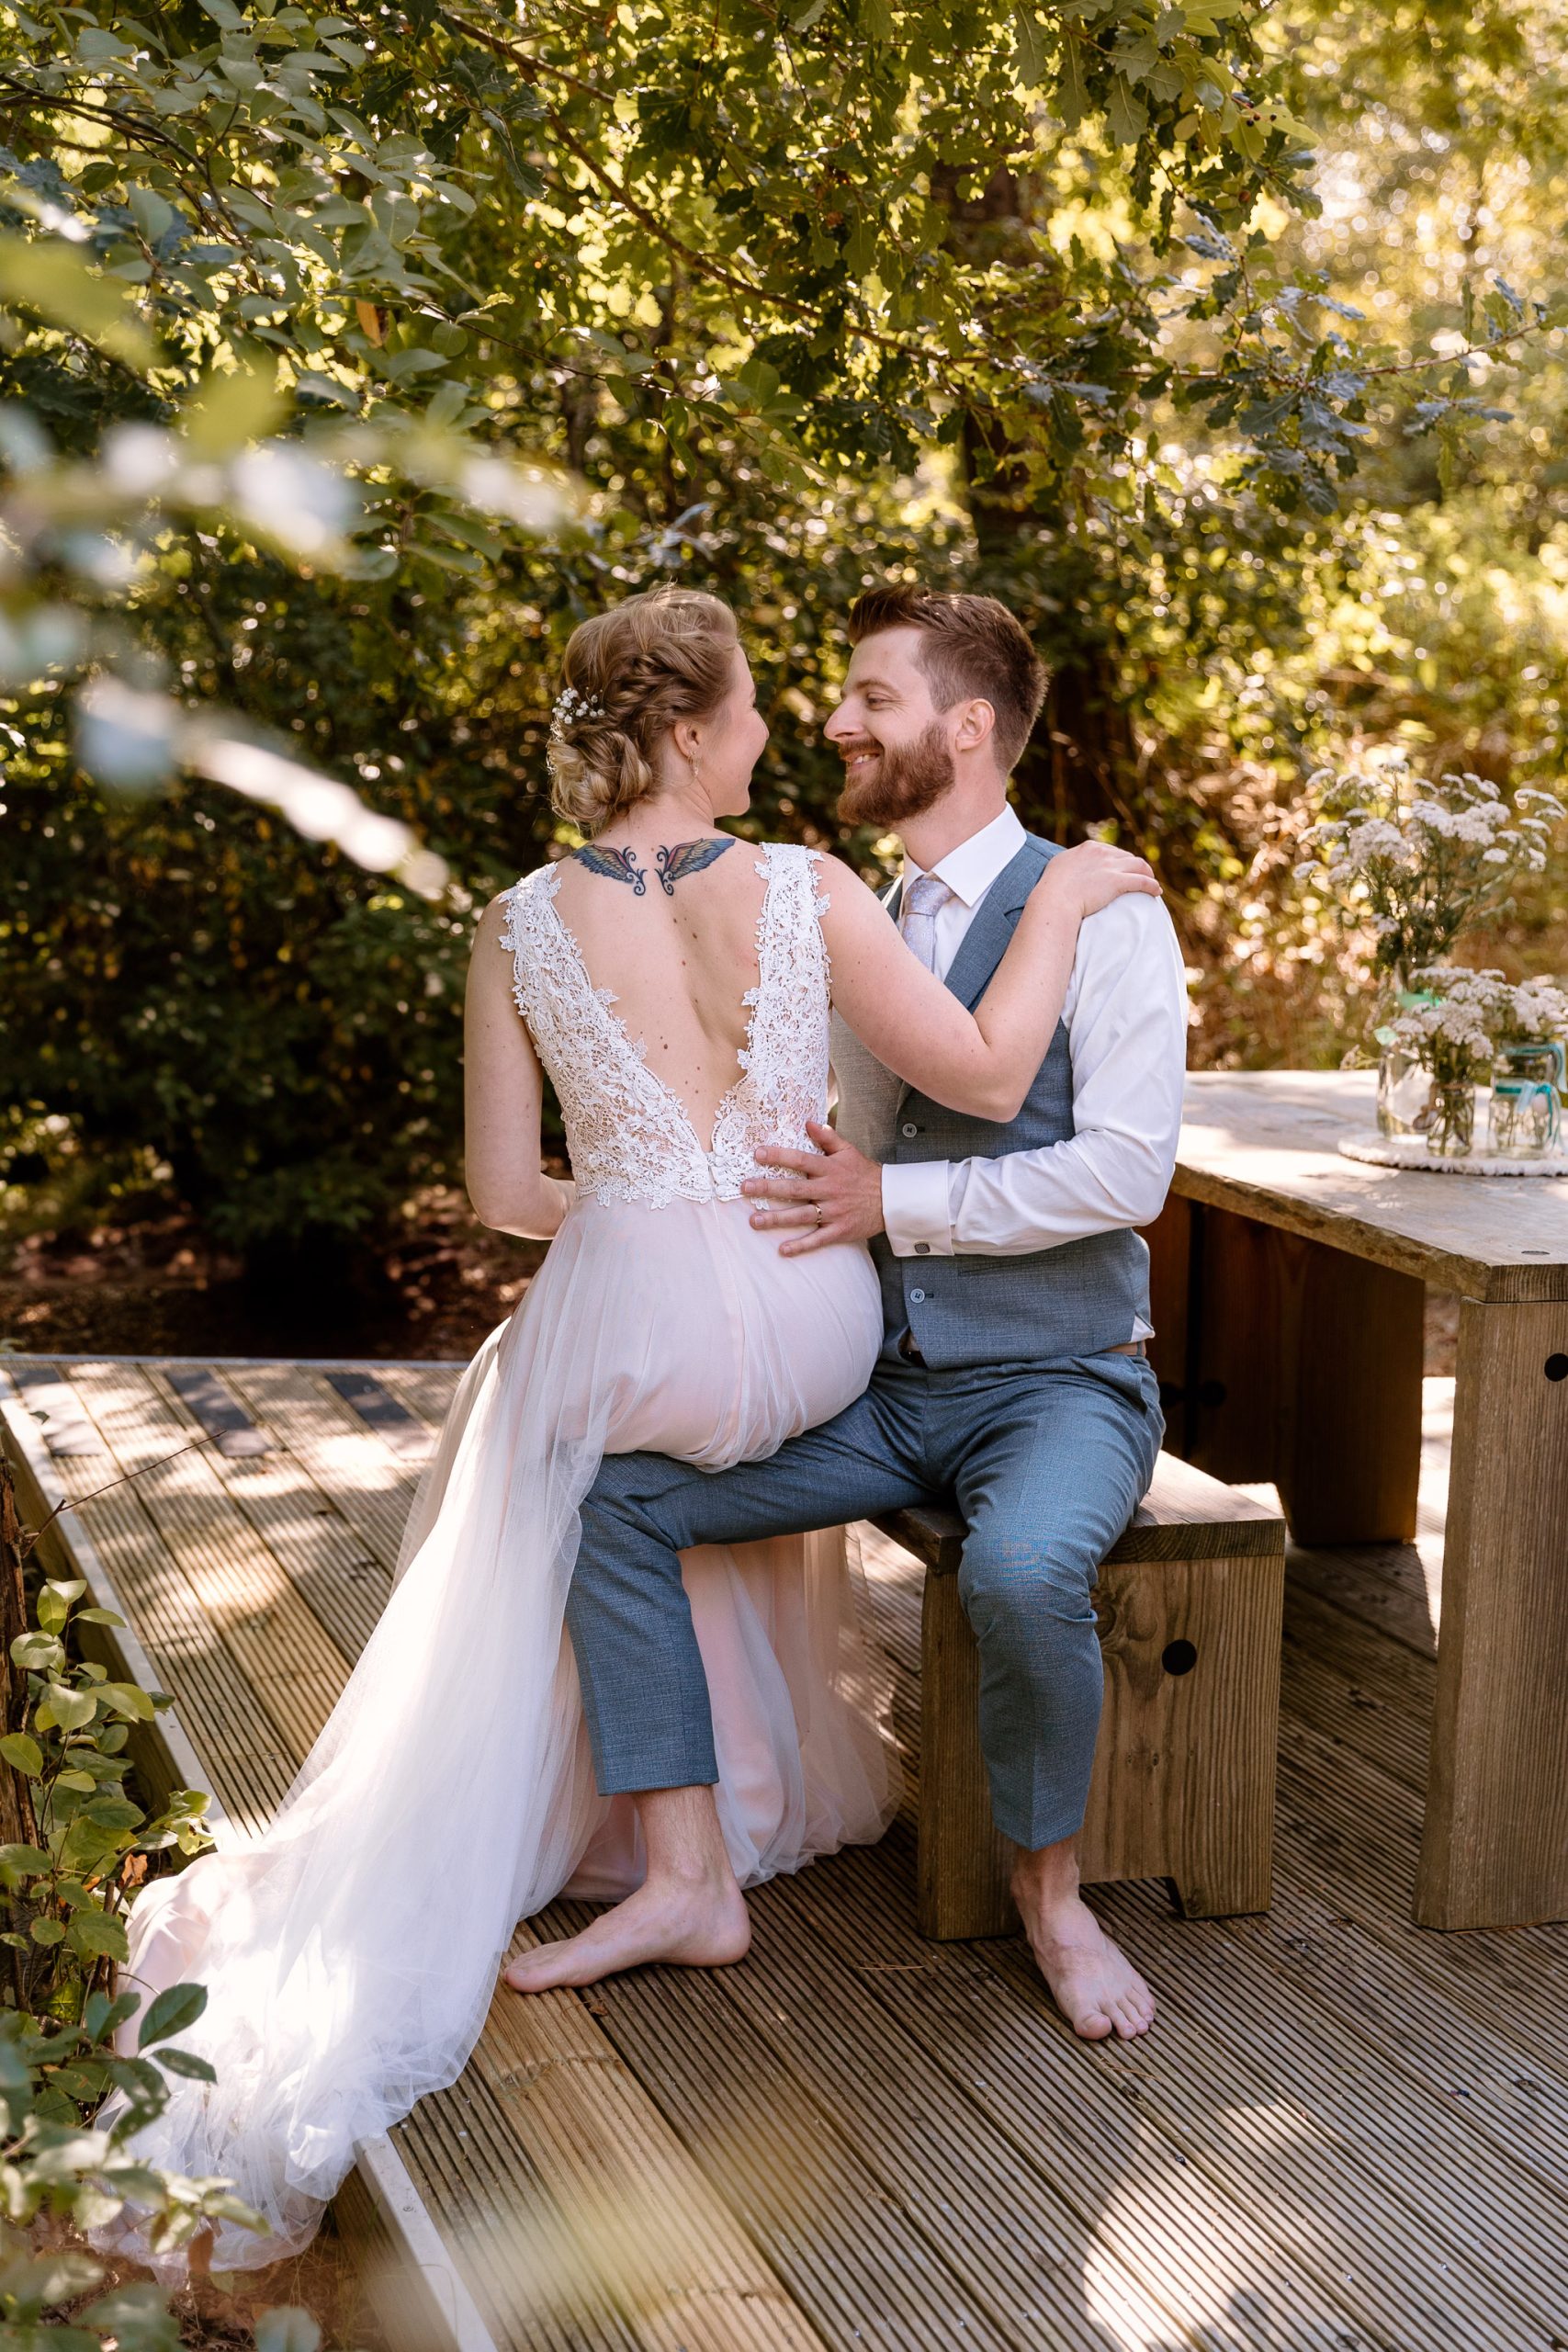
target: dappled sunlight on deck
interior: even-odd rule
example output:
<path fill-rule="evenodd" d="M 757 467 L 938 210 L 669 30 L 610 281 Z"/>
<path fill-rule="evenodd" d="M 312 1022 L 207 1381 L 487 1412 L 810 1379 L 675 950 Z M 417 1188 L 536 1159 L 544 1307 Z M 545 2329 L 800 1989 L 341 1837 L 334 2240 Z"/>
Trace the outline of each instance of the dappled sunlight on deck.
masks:
<path fill-rule="evenodd" d="M 422 2320 L 408 2352 L 1541 2352 L 1568 2329 L 1568 1929 L 1438 1935 L 1410 1925 L 1431 1712 L 1452 1383 L 1429 1382 L 1416 1542 L 1289 1553 L 1275 1905 L 1266 1917 L 1184 1922 L 1156 1883 L 1098 1888 L 1094 1905 L 1151 1977 L 1162 2012 L 1146 2041 L 1088 2048 L 1065 2030 L 1018 1939 L 933 1945 L 916 1932 L 911 1804 L 878 1847 L 847 1852 L 753 1895 L 754 1951 L 739 1969 L 652 1972 L 529 2001 L 502 1992 L 468 2070 L 392 2134 L 405 2188 L 434 2233 L 433 2311 L 458 2281 L 461 2324 Z M 418 1464 L 366 1421 L 318 1365 L 212 1366 L 267 1450 L 225 1455 L 209 1443 L 85 1503 L 79 1521 L 238 1836 L 276 1804 L 382 1605 Z M 78 1496 L 201 1434 L 164 1366 L 76 1363 L 35 1367 L 6 1408 L 46 1476 Z M 896 1544 L 862 1530 L 868 1590 L 892 1664 L 895 1724 L 915 1771 L 920 1574 Z M 358 1366 L 430 1433 L 457 1380 L 456 1366 Z M 517 1939 L 570 1933 L 590 1911 L 561 1902 Z M 57 1437 L 74 1412 L 84 1452 L 48 1452 L 51 1399 Z M 366 2225 L 367 2260 L 389 2260 L 384 2234 Z M 345 2228 L 368 2199 L 356 2188 L 342 2201 Z"/>

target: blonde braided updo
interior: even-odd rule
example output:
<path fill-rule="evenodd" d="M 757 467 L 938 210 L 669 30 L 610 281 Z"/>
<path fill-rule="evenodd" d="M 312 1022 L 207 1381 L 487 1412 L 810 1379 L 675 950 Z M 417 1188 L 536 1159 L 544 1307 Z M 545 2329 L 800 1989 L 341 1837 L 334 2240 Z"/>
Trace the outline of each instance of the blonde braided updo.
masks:
<path fill-rule="evenodd" d="M 547 752 L 554 809 L 589 836 L 594 834 L 657 787 L 653 762 L 659 742 L 679 720 L 711 717 L 728 695 L 739 634 L 733 611 L 716 595 L 668 585 L 630 598 L 579 625 L 568 642 L 562 666 L 564 687 L 556 707 Z"/>

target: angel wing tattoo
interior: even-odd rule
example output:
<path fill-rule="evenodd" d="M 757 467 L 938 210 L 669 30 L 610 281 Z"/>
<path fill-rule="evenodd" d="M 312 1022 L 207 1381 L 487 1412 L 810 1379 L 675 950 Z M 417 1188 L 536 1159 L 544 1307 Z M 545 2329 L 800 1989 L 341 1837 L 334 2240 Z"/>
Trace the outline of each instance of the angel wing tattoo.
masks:
<path fill-rule="evenodd" d="M 646 895 L 647 869 L 637 865 L 634 851 L 587 843 L 571 854 L 592 873 L 629 884 L 637 897 Z"/>
<path fill-rule="evenodd" d="M 667 896 L 673 898 L 675 883 L 705 868 L 735 844 L 735 837 L 720 835 L 657 849 L 656 856 L 658 877 Z"/>

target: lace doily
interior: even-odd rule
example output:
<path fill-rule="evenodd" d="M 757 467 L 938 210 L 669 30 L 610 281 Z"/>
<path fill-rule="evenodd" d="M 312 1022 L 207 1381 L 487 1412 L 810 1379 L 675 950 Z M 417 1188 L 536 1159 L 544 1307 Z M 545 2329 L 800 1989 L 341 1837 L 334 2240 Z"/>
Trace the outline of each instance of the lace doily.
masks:
<path fill-rule="evenodd" d="M 1459 1159 L 1432 1155 L 1420 1136 L 1387 1137 L 1372 1134 L 1339 1139 L 1337 1151 L 1347 1159 L 1374 1165 L 1472 1178 L 1550 1178 L 1568 1176 L 1568 1157 L 1507 1157 L 1478 1151 Z"/>

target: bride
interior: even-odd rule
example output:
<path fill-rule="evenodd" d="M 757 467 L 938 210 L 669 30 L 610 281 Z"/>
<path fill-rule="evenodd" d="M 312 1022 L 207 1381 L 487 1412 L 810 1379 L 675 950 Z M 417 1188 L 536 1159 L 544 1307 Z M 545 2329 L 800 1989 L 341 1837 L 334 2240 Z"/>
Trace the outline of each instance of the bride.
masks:
<path fill-rule="evenodd" d="M 673 587 L 634 597 L 579 627 L 568 646 L 550 754 L 557 808 L 588 844 L 526 876 L 486 910 L 474 945 L 466 1028 L 468 1189 L 486 1224 L 552 1245 L 522 1303 L 467 1368 L 412 1509 L 391 1598 L 327 1724 L 266 1833 L 150 1886 L 133 1912 L 129 1980 L 151 1990 L 195 1979 L 210 1998 L 184 2043 L 216 2069 L 216 2084 L 176 2079 L 166 2111 L 130 2142 L 137 2159 L 188 2176 L 227 2176 L 268 2231 L 218 2224 L 214 2267 L 257 2267 L 305 2245 L 363 2142 L 459 2075 L 479 2035 L 514 1927 L 562 1892 L 616 1898 L 671 1871 L 680 1835 L 656 1802 L 598 1796 L 563 1610 L 577 1545 L 577 1510 L 606 1452 L 659 1451 L 714 1469 L 760 1456 L 840 1410 L 865 1388 L 882 1337 L 877 1280 L 859 1244 L 792 1254 L 753 1224 L 740 1188 L 764 1142 L 807 1148 L 807 1123 L 826 1118 L 829 999 L 881 1062 L 946 1105 L 1010 1118 L 1043 1057 L 1063 1002 L 1081 919 L 1123 891 L 1157 889 L 1144 862 L 1093 842 L 1051 861 L 990 989 L 973 1015 L 909 952 L 871 891 L 842 864 L 793 844 L 747 845 L 716 822 L 741 814 L 767 734 L 730 609 L 708 594 Z M 687 1555 L 682 1566 L 711 1690 L 717 1781 L 706 1793 L 742 1886 L 883 1832 L 896 1803 L 895 1774 L 840 1532 Z M 574 1182 L 539 1172 L 544 1074 L 562 1108 Z M 725 1948 L 659 1954 L 713 1963 L 745 1951 L 744 1906 Z M 130 2210 L 96 2237 L 151 2257 Z"/>

